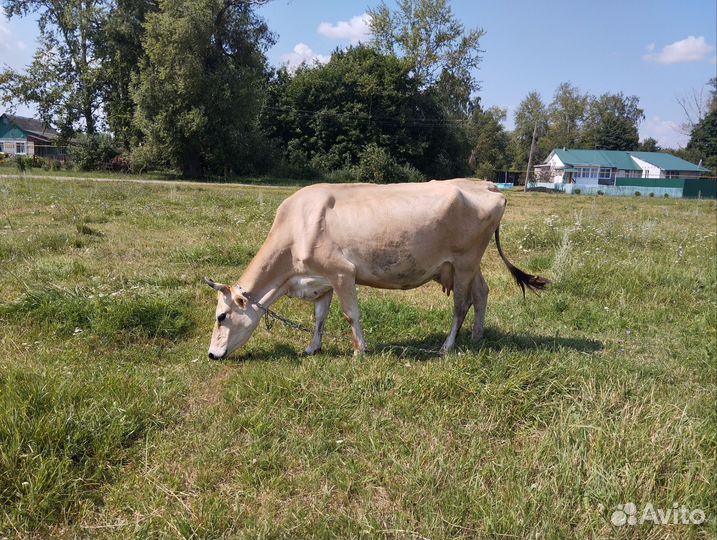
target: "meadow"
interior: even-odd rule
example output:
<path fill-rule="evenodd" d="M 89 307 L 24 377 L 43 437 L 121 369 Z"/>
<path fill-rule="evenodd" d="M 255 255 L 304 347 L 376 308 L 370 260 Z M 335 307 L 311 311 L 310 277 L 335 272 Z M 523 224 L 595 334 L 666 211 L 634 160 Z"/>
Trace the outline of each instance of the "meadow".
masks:
<path fill-rule="evenodd" d="M 264 239 L 279 203 L 295 189 L 168 183 L 147 184 L 3 177 L 0 181 L 0 538 L 230 538 L 587 538 L 714 538 L 717 534 L 716 464 L 717 436 L 715 339 L 717 304 L 717 213 L 714 201 L 511 193 L 500 236 L 505 252 L 517 266 L 553 280 L 545 294 L 523 298 L 491 244 L 483 262 L 490 290 L 484 341 L 470 342 L 471 312 L 454 353 L 441 357 L 402 347 L 439 348 L 451 324 L 451 303 L 435 283 L 407 292 L 360 289 L 368 355 L 352 358 L 350 332 L 334 302 L 326 331 L 343 338 L 327 341 L 322 355 L 300 357 L 309 337 L 277 324 L 270 331 L 261 325 L 245 348 L 220 363 L 206 358 L 216 294 L 202 283 L 203 276 L 234 283 Z M 704 524 L 613 524 L 611 514 L 626 502 L 666 510 L 678 505 L 705 512 Z M 279 313 L 311 325 L 312 306 L 284 298 L 274 306 Z"/>

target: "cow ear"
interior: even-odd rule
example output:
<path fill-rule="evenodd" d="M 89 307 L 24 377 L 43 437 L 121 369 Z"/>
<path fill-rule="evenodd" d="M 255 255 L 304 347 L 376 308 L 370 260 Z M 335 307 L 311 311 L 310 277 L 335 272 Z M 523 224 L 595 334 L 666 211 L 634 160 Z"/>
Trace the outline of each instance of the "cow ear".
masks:
<path fill-rule="evenodd" d="M 204 280 L 206 284 L 215 290 L 224 294 L 230 294 L 230 290 L 228 286 L 220 283 L 218 283 L 213 280 L 209 278 L 205 277 Z"/>
<path fill-rule="evenodd" d="M 246 309 L 247 303 L 248 303 L 246 297 L 239 292 L 234 292 L 233 297 L 234 302 L 239 306 L 239 308 L 243 310 Z"/>

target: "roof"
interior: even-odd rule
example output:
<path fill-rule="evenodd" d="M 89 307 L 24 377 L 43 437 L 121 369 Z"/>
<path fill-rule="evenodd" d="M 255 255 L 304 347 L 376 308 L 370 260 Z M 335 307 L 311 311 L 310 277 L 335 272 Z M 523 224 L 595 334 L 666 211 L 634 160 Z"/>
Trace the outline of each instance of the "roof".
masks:
<path fill-rule="evenodd" d="M 44 139 L 49 141 L 57 138 L 58 134 L 56 130 L 48 126 L 41 121 L 37 119 L 8 114 L 4 114 L 9 120 L 28 135 Z"/>
<path fill-rule="evenodd" d="M 692 163 L 671 154 L 659 152 L 631 152 L 630 154 L 657 167 L 664 170 L 677 171 L 707 172 L 709 169 Z"/>
<path fill-rule="evenodd" d="M 647 162 L 663 170 L 705 172 L 709 170 L 668 153 L 660 152 L 639 152 L 607 150 L 561 149 L 552 150 L 567 167 L 586 166 L 593 166 L 608 167 L 628 171 L 640 171 L 641 169 L 631 156 Z"/>
<path fill-rule="evenodd" d="M 630 157 L 630 153 L 623 151 L 597 150 L 569 149 L 555 149 L 554 151 L 565 165 L 574 167 L 577 166 L 595 166 L 608 167 L 623 170 L 631 170 L 640 171 L 641 169 Z"/>

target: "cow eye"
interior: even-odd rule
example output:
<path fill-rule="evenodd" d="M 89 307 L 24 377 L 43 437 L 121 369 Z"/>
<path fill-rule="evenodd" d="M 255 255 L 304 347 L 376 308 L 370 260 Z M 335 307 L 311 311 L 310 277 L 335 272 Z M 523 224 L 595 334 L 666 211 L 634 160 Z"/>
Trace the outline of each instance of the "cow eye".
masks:
<path fill-rule="evenodd" d="M 226 319 L 227 313 L 221 313 L 217 318 L 218 323 L 220 324 Z"/>

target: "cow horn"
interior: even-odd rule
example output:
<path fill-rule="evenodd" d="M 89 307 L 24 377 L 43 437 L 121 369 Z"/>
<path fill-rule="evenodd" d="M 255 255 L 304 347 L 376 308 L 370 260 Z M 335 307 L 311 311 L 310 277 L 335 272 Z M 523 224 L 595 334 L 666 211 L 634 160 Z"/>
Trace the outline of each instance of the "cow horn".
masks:
<path fill-rule="evenodd" d="M 230 294 L 230 288 L 226 285 L 216 282 L 210 278 L 204 277 L 204 280 L 206 284 L 215 290 L 224 294 Z"/>

